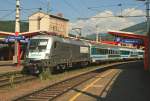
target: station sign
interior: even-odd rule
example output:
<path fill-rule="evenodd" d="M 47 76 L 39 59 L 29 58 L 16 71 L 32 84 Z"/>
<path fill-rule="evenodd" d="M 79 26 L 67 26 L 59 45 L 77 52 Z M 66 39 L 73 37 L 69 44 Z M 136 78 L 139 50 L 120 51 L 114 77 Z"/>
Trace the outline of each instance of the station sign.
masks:
<path fill-rule="evenodd" d="M 142 40 L 138 39 L 122 39 L 121 43 L 122 42 L 124 43 L 137 44 L 142 44 L 144 42 Z"/>
<path fill-rule="evenodd" d="M 15 42 L 16 40 L 21 42 L 26 43 L 28 42 L 28 38 L 27 40 L 24 36 L 20 35 L 18 36 L 7 36 L 5 39 L 5 41 L 6 43 L 11 42 Z"/>
<path fill-rule="evenodd" d="M 8 36 L 7 39 L 10 39 L 21 40 L 25 39 L 25 37 L 21 35 L 17 36 Z"/>
<path fill-rule="evenodd" d="M 126 37 L 126 39 L 118 37 L 114 39 L 116 40 L 114 41 L 118 42 L 131 44 L 142 44 L 143 42 L 143 40 L 139 39 L 127 39 Z"/>

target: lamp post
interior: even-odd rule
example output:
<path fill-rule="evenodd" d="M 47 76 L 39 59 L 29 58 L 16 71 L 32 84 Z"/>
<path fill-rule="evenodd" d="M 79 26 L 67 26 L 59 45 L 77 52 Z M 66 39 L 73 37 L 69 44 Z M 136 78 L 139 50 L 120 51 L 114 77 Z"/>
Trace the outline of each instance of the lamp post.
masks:
<path fill-rule="evenodd" d="M 47 0 L 47 14 L 50 14 L 50 0 Z"/>

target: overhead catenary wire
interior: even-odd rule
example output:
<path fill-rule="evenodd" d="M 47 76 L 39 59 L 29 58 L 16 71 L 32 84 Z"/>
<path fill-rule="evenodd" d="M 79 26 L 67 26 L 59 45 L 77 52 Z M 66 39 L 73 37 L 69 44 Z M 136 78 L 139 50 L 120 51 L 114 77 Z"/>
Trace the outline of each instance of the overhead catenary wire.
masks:
<path fill-rule="evenodd" d="M 42 0 L 39 0 L 39 3 L 40 1 L 43 5 L 47 5 L 45 4 L 47 3 Z"/>
<path fill-rule="evenodd" d="M 80 0 L 81 3 L 87 10 L 88 6 L 84 1 L 85 0 Z"/>
<path fill-rule="evenodd" d="M 110 8 L 110 7 L 114 7 L 115 6 L 117 7 L 118 6 L 118 7 L 121 7 L 120 9 L 121 9 L 121 13 L 122 13 L 122 10 L 123 8 L 122 7 L 127 4 L 119 3 L 119 4 L 115 4 L 115 5 L 102 5 L 97 7 L 88 7 L 89 10 L 91 10 L 91 11 L 97 11 L 98 12 L 102 10 L 99 10 L 100 8 L 107 7 L 108 8 L 108 7 Z M 143 5 L 139 5 L 135 7 L 131 7 L 136 9 Z M 128 7 L 129 5 L 135 5 L 135 4 L 128 4 Z M 132 11 L 129 11 L 132 12 Z M 122 15 L 122 14 L 121 15 Z M 126 15 L 126 14 L 125 15 Z"/>
<path fill-rule="evenodd" d="M 15 14 L 15 10 L 14 10 L 10 12 L 1 17 L 0 18 L 1 19 L 3 19 L 13 14 L 14 12 Z"/>
<path fill-rule="evenodd" d="M 94 7 L 90 6 L 92 7 L 88 7 L 88 9 L 95 8 L 95 9 L 98 8 L 108 7 L 106 8 L 110 7 L 108 8 L 112 7 L 116 7 L 121 4 L 124 5 L 132 6 L 136 4 L 132 4 L 128 3 L 129 4 L 117 3 L 119 4 L 115 4 L 107 5 L 109 4 L 105 5 L 101 5 L 96 7 L 92 6 Z"/>
<path fill-rule="evenodd" d="M 13 11 L 12 9 L 0 9 L 0 12 L 4 12 Z"/>
<path fill-rule="evenodd" d="M 93 18 L 97 19 L 98 18 L 104 18 L 117 17 L 121 18 L 132 17 L 145 17 L 145 15 L 132 16 L 123 16 L 117 15 L 119 16 L 105 16 L 93 17 L 81 18 L 76 18 L 79 20 L 85 20 Z"/>
<path fill-rule="evenodd" d="M 65 0 L 62 1 L 64 1 L 67 6 L 68 4 L 68 8 L 69 6 L 74 12 L 80 16 L 81 16 L 81 14 L 72 4 Z"/>
<path fill-rule="evenodd" d="M 13 0 L 9 1 L 11 0 L 6 0 L 4 1 L 11 5 L 16 5 L 16 3 L 15 2 L 11 2 L 16 0 Z"/>

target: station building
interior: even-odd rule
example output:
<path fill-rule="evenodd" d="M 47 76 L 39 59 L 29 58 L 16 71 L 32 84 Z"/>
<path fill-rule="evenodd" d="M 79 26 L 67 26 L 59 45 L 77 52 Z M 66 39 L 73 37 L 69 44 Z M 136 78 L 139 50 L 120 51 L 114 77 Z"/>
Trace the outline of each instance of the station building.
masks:
<path fill-rule="evenodd" d="M 30 16 L 29 17 L 29 32 L 39 31 L 37 30 L 41 31 L 54 32 L 58 34 L 63 36 L 68 37 L 69 29 L 69 20 L 65 18 L 62 17 L 64 16 L 60 13 L 56 15 L 53 15 L 42 12 L 38 11 L 40 12 L 37 12 L 33 14 Z"/>

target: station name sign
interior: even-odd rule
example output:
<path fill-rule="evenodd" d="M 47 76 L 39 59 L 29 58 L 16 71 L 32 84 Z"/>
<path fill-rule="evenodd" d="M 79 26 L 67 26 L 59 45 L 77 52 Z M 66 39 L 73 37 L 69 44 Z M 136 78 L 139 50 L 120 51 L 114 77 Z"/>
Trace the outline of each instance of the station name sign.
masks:
<path fill-rule="evenodd" d="M 122 42 L 125 43 L 138 44 L 142 44 L 144 42 L 142 40 L 138 39 L 123 39 Z"/>
<path fill-rule="evenodd" d="M 7 36 L 5 39 L 5 41 L 6 43 L 11 42 L 15 42 L 16 40 L 21 42 L 26 43 L 28 42 L 28 39 L 21 35 L 17 36 Z"/>
<path fill-rule="evenodd" d="M 142 44 L 144 42 L 140 39 L 125 39 L 117 37 L 115 40 L 117 42 L 127 43 L 132 44 Z"/>

